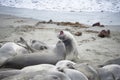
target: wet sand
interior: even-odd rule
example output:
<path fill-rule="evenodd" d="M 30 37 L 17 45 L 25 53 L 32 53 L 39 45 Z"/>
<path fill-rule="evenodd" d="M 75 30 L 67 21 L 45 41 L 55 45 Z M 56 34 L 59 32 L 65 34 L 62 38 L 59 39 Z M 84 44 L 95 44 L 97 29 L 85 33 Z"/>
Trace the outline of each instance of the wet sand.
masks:
<path fill-rule="evenodd" d="M 97 66 L 97 65 L 101 64 L 110 59 L 112 59 L 120 57 L 120 25 L 105 25 L 105 27 L 93 27 L 90 25 L 83 25 L 86 27 L 72 27 L 68 25 L 68 26 L 52 24 L 50 23 L 39 23 L 36 27 L 36 24 L 40 21 L 28 18 L 17 17 L 9 15 L 6 15 L 0 14 L 0 44 L 10 41 L 14 41 L 19 39 L 19 37 L 22 37 L 29 42 L 29 41 L 33 39 L 42 41 L 48 44 L 52 45 L 56 44 L 58 40 L 57 36 L 60 30 L 68 30 L 74 35 L 76 40 L 77 40 L 79 53 L 80 59 L 78 63 L 83 62 L 88 63 L 93 66 Z M 100 31 L 104 29 L 109 29 L 111 30 L 111 34 L 109 38 L 101 38 L 97 36 Z M 80 36 L 75 36 L 74 33 L 76 33 L 77 32 L 82 32 L 82 35 Z"/>

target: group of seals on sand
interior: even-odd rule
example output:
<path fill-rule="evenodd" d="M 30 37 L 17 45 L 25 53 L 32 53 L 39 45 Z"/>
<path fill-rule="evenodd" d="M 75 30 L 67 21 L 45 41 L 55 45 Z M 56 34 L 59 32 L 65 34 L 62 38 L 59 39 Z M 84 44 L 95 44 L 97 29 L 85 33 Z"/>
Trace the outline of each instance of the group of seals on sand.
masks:
<path fill-rule="evenodd" d="M 43 52 L 45 53 L 40 52 L 42 53 L 37 52 L 33 54 L 16 55 L 16 56 L 10 58 L 7 60 L 6 61 L 2 66 L 4 67 L 11 68 L 18 68 L 19 69 L 27 66 L 41 64 L 45 64 L 43 63 L 50 64 L 55 64 L 60 60 L 61 60 L 65 59 L 66 53 L 65 55 L 66 50 L 63 42 L 62 41 L 58 41 L 54 49 L 55 50 L 49 51 L 50 50 Z"/>
<path fill-rule="evenodd" d="M 12 69 L 4 70 L 0 70 L 0 79 L 3 80 L 119 80 L 120 78 L 120 65 L 115 64 L 107 65 L 103 67 L 99 68 L 94 68 L 88 64 L 86 63 L 80 63 L 80 64 L 67 60 L 61 60 L 56 63 L 56 65 L 48 64 L 43 64 L 28 66 L 18 70 L 15 69 L 11 70 Z"/>
<path fill-rule="evenodd" d="M 55 65 L 49 64 L 40 64 L 38 65 L 28 66 L 18 70 L 8 70 L 0 71 L 0 79 L 5 80 L 88 80 L 88 79 L 83 73 L 78 71 L 74 69 L 69 68 L 68 65 L 68 64 L 72 65 L 77 64 L 73 62 L 68 60 L 60 60 L 62 61 L 57 61 L 59 62 Z M 60 64 L 65 66 L 61 66 L 57 67 L 56 65 Z"/>
<path fill-rule="evenodd" d="M 44 45 L 46 46 L 43 46 L 43 50 L 45 47 L 47 50 L 36 52 L 29 54 L 16 55 L 16 56 L 8 58 L 4 63 L 2 66 L 4 67 L 11 68 L 24 68 L 22 67 L 33 65 L 46 63 L 49 64 L 56 64 L 58 61 L 66 59 L 73 60 L 78 58 L 78 53 L 76 41 L 71 33 L 67 31 L 60 31 L 60 32 L 58 36 L 59 40 L 60 39 L 57 43 L 55 47 L 51 50 L 47 47 L 49 46 Z M 41 45 L 41 42 L 35 41 L 36 40 L 32 41 L 32 48 L 33 46 L 36 50 L 38 46 L 39 47 L 38 50 L 40 47 L 41 46 L 37 44 L 40 43 Z"/>
<path fill-rule="evenodd" d="M 29 46 L 26 42 L 27 48 L 23 47 L 11 42 L 9 43 L 4 44 L 0 49 L 0 58 L 1 60 L 4 59 L 1 62 L 0 77 L 0 79 L 5 80 L 39 80 L 37 79 L 44 80 L 119 80 L 120 78 L 120 65 L 118 65 L 120 60 L 119 59 L 113 60 L 111 60 L 102 65 L 99 65 L 102 67 L 98 68 L 94 68 L 88 64 L 87 63 L 83 63 L 79 64 L 74 62 L 72 62 L 72 60 L 74 61 L 77 59 L 79 59 L 77 47 L 77 43 L 75 39 L 71 33 L 67 31 L 60 31 L 59 35 L 58 33 L 58 38 L 60 39 L 52 49 L 49 46 L 42 42 L 35 40 L 31 41 L 31 45 Z M 26 49 L 28 48 L 32 51 L 36 51 L 33 53 L 28 53 L 30 52 Z M 9 68 L 16 68 L 14 69 L 7 69 Z M 39 51 L 40 50 L 42 51 Z M 65 60 L 66 59 L 68 60 Z M 115 63 L 117 64 L 114 64 Z"/>

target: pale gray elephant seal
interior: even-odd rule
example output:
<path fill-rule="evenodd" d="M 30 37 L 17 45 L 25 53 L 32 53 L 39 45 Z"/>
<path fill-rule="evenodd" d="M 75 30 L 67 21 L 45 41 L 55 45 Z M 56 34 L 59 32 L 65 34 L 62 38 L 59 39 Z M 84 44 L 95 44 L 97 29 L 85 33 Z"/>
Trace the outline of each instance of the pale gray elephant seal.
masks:
<path fill-rule="evenodd" d="M 24 67 L 25 68 L 21 69 L 21 72 L 26 73 L 35 72 L 43 70 L 54 70 L 52 71 L 57 70 L 55 65 L 49 64 L 39 64 L 37 65 L 30 66 Z"/>
<path fill-rule="evenodd" d="M 71 80 L 68 76 L 61 72 L 57 71 L 47 71 L 43 70 L 43 71 L 34 72 L 30 73 L 24 73 L 17 75 L 9 77 L 2 79 L 3 80 Z"/>
<path fill-rule="evenodd" d="M 101 79 L 104 80 L 120 80 L 120 65 L 114 64 L 110 64 L 112 65 L 107 65 L 103 67 L 98 69 L 98 73 Z"/>
<path fill-rule="evenodd" d="M 71 60 L 75 60 L 79 59 L 77 47 L 77 43 L 74 37 L 70 32 L 66 31 L 60 31 L 60 34 L 59 32 L 58 38 L 62 40 L 64 42 L 66 49 L 66 59 Z"/>
<path fill-rule="evenodd" d="M 96 80 L 115 80 L 113 77 L 113 76 L 110 71 L 108 71 L 105 69 L 99 69 L 97 70 L 98 74 L 98 79 Z"/>
<path fill-rule="evenodd" d="M 72 80 L 88 80 L 88 78 L 82 73 L 76 70 L 72 69 L 62 68 L 64 69 L 59 70 L 58 68 L 58 70 L 64 73 Z"/>
<path fill-rule="evenodd" d="M 22 68 L 26 66 L 34 65 L 41 64 L 55 64 L 59 61 L 65 59 L 66 55 L 66 51 L 64 43 L 62 41 L 58 41 L 56 45 L 56 46 L 52 52 L 48 51 L 44 53 L 38 53 L 30 54 L 18 55 L 8 59 L 9 60 L 5 60 L 7 61 L 2 65 L 2 67 L 13 68 Z"/>

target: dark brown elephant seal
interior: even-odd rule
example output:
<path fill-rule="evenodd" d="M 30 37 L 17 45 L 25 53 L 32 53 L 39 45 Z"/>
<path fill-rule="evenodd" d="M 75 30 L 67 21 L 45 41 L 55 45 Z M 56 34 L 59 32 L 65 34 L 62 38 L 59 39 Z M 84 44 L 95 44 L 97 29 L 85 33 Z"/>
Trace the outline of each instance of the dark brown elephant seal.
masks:
<path fill-rule="evenodd" d="M 2 67 L 13 68 L 22 68 L 26 66 L 34 65 L 39 64 L 55 64 L 59 61 L 65 59 L 66 55 L 66 51 L 64 43 L 62 41 L 58 41 L 55 48 L 53 48 L 55 49 L 51 51 L 47 51 L 43 53 L 38 53 L 30 54 L 18 55 L 14 57 L 10 58 L 7 60 L 6 61 L 2 66 Z"/>

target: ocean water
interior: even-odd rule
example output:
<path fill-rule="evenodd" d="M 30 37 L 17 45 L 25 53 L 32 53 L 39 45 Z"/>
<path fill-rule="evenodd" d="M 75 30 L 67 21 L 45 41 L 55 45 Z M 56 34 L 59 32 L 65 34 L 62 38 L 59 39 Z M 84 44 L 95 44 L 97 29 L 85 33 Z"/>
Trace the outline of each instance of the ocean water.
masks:
<path fill-rule="evenodd" d="M 0 0 L 0 5 L 5 6 L 20 8 L 26 8 L 30 9 L 45 10 L 60 11 L 73 11 L 77 12 L 82 11 L 105 11 L 116 12 L 120 12 L 120 0 Z"/>
<path fill-rule="evenodd" d="M 18 8 L 8 7 L 0 6 L 0 14 L 5 14 L 17 16 L 22 17 L 31 18 L 40 20 L 44 21 L 43 20 L 47 21 L 51 19 L 54 21 L 67 21 L 74 22 L 78 22 L 90 25 L 96 22 L 101 22 L 101 24 L 108 25 L 120 25 L 120 12 L 95 12 L 91 11 L 93 12 L 73 12 L 61 11 L 57 11 L 41 10 L 30 9 Z"/>

